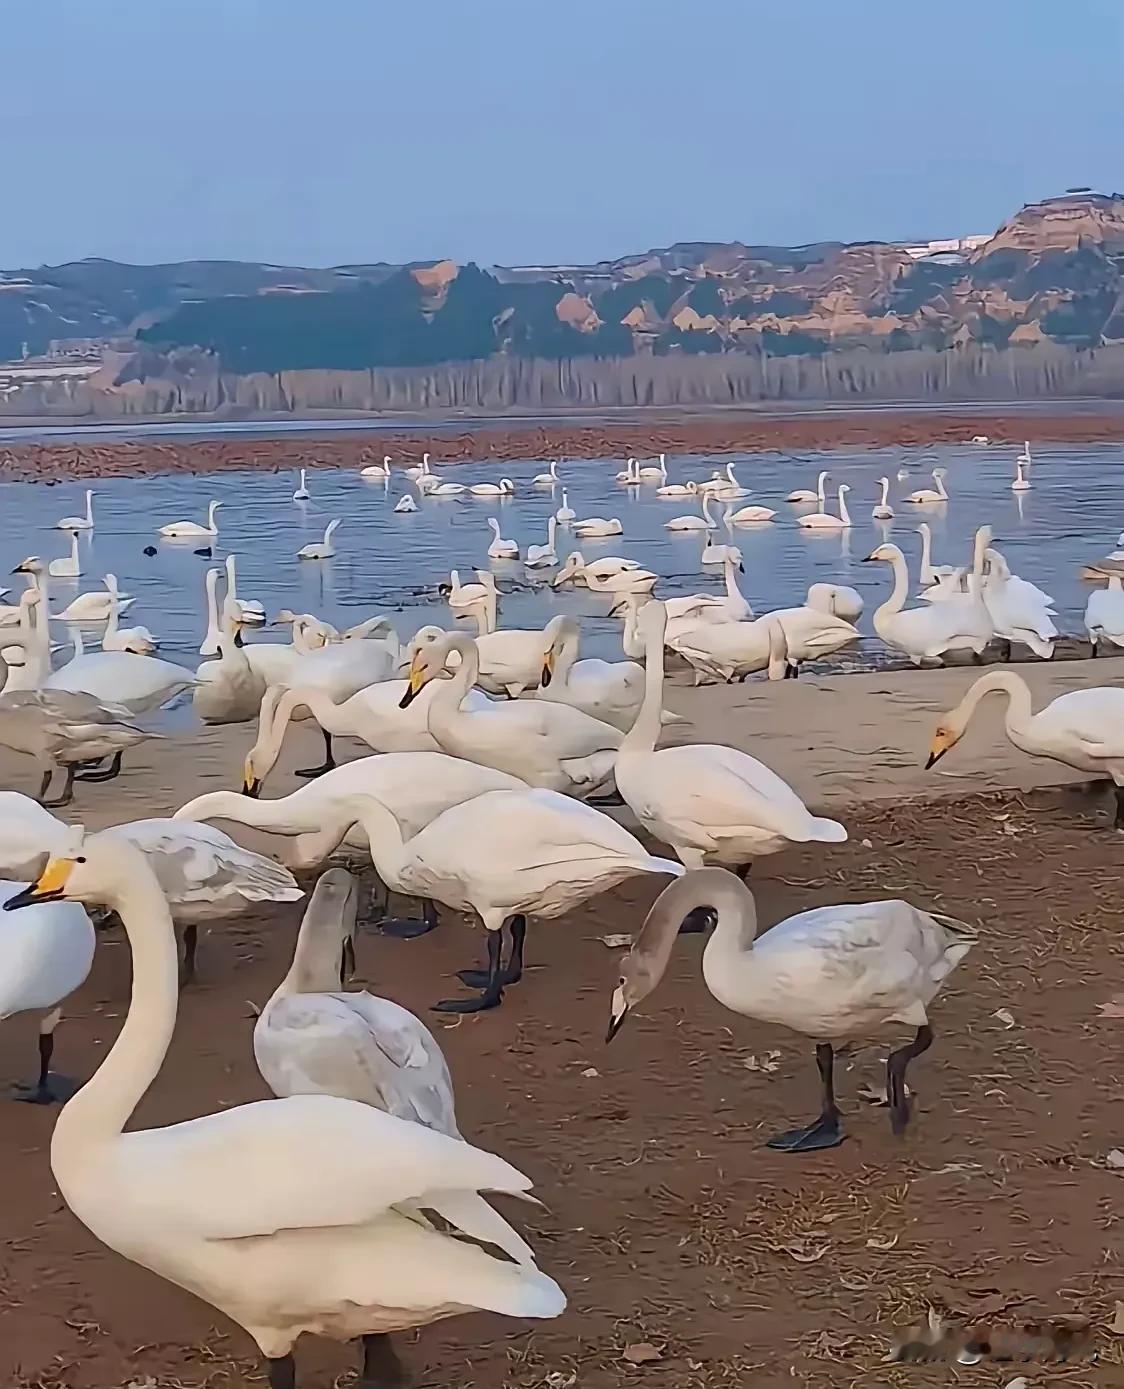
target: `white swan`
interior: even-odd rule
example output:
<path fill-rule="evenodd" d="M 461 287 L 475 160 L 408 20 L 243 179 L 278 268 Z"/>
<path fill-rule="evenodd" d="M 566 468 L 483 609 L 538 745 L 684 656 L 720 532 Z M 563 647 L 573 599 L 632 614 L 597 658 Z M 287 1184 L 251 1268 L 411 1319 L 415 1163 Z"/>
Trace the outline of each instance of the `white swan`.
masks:
<path fill-rule="evenodd" d="M 1124 647 L 1124 587 L 1120 574 L 1109 575 L 1105 589 L 1095 589 L 1090 593 L 1084 616 L 1084 624 L 1092 645 L 1092 656 L 1098 656 L 1100 644 L 1107 643 L 1119 647 Z"/>
<path fill-rule="evenodd" d="M 214 537 L 218 535 L 216 512 L 223 503 L 217 500 L 213 500 L 209 503 L 206 524 L 186 520 L 167 524 L 158 528 L 158 534 L 166 538 L 202 538 Z"/>
<path fill-rule="evenodd" d="M 639 477 L 636 470 L 637 466 L 637 461 L 631 457 L 626 460 L 626 465 L 625 469 L 617 472 L 614 479 L 619 482 L 623 482 L 631 484 L 639 482 Z"/>
<path fill-rule="evenodd" d="M 260 601 L 239 599 L 237 587 L 236 554 L 232 551 L 227 554 L 225 562 L 226 586 L 226 596 L 246 626 L 256 627 L 265 625 L 266 615 L 264 606 Z"/>
<path fill-rule="evenodd" d="M 811 815 L 797 794 L 763 763 L 735 749 L 711 744 L 692 744 L 655 750 L 660 729 L 664 676 L 663 648 L 666 620 L 662 605 L 652 601 L 640 612 L 639 621 L 645 648 L 645 692 L 641 710 L 631 730 L 623 737 L 617 757 L 617 788 L 644 828 L 671 848 L 688 869 L 708 861 L 741 866 L 761 855 L 773 853 L 791 843 L 846 841 L 848 833 L 840 823 Z"/>
<path fill-rule="evenodd" d="M 476 570 L 478 582 L 473 584 L 461 584 L 458 570 L 454 569 L 450 573 L 450 581 L 437 586 L 439 594 L 444 597 L 450 610 L 467 610 L 487 599 L 489 595 L 495 592 L 495 577 L 487 571 Z"/>
<path fill-rule="evenodd" d="M 846 484 L 841 484 L 838 489 L 839 516 L 823 511 L 804 514 L 797 518 L 797 523 L 801 528 L 818 529 L 840 529 L 850 527 L 851 521 L 845 499 L 850 487 Z"/>
<path fill-rule="evenodd" d="M 874 520 L 887 520 L 893 518 L 894 512 L 888 501 L 889 489 L 889 481 L 888 477 L 882 477 L 880 481 L 881 495 L 879 502 L 873 507 L 871 515 Z"/>
<path fill-rule="evenodd" d="M 559 481 L 557 470 L 558 465 L 556 460 L 551 460 L 548 472 L 538 474 L 532 479 L 533 485 L 554 487 Z"/>
<path fill-rule="evenodd" d="M 543 545 L 532 544 L 527 546 L 524 561 L 528 567 L 547 567 L 556 565 L 558 561 L 556 550 L 556 535 L 558 522 L 555 516 L 551 515 L 548 519 L 547 528 L 547 542 Z"/>
<path fill-rule="evenodd" d="M 424 451 L 420 465 L 411 465 L 403 470 L 406 477 L 416 480 L 430 473 L 430 454 Z"/>
<path fill-rule="evenodd" d="M 655 496 L 671 498 L 693 495 L 698 491 L 698 484 L 693 481 L 680 484 L 667 483 L 668 475 L 666 465 L 666 454 L 660 453 L 659 458 L 658 478 L 661 484 L 656 490 Z"/>
<path fill-rule="evenodd" d="M 464 615 L 473 617 L 478 625 L 476 641 L 479 666 L 476 682 L 481 690 L 515 699 L 526 690 L 534 690 L 539 683 L 544 653 L 559 618 L 553 619 L 546 629 L 497 629 L 495 595 L 490 592 L 485 599 L 471 607 Z M 417 630 L 409 645 L 410 656 L 423 646 L 442 643 L 450 633 L 437 625 L 427 625 Z"/>
<path fill-rule="evenodd" d="M 697 623 L 710 622 L 742 622 L 752 620 L 754 615 L 751 605 L 741 592 L 737 580 L 737 574 L 742 571 L 741 560 L 728 553 L 723 562 L 726 597 L 708 593 L 701 593 L 664 600 L 664 608 L 669 621 L 690 618 Z"/>
<path fill-rule="evenodd" d="M 502 478 L 499 483 L 486 483 L 474 484 L 468 487 L 469 494 L 474 496 L 489 497 L 501 497 L 513 494 L 515 490 L 515 483 L 510 478 Z"/>
<path fill-rule="evenodd" d="M 81 516 L 68 516 L 61 519 L 57 522 L 55 528 L 71 531 L 89 531 L 94 529 L 94 523 L 92 507 L 93 490 L 87 489 L 85 493 L 85 514 Z"/>
<path fill-rule="evenodd" d="M 306 484 L 306 469 L 302 467 L 300 470 L 300 477 L 299 484 L 293 494 L 292 499 L 297 502 L 306 501 L 311 499 L 311 494 Z"/>
<path fill-rule="evenodd" d="M 95 929 L 86 911 L 77 903 L 47 901 L 27 912 L 27 916 L 4 922 L 0 937 L 0 1021 L 22 1012 L 42 1012 L 38 1030 L 38 1070 L 35 1082 L 13 1086 L 14 1098 L 42 1105 L 66 1101 L 78 1088 L 71 1080 L 51 1072 L 55 1033 L 62 1016 L 60 1003 L 84 983 L 92 964 L 95 948 Z M 0 879 L 0 906 L 27 890 L 28 882 Z M 38 872 L 46 846 L 39 846 L 33 870 Z"/>
<path fill-rule="evenodd" d="M 305 545 L 297 551 L 296 556 L 299 560 L 325 560 L 333 557 L 336 552 L 332 542 L 334 534 L 341 522 L 341 518 L 335 518 L 327 524 L 323 538 L 320 542 L 312 542 Z"/>
<path fill-rule="evenodd" d="M 360 476 L 375 479 L 389 479 L 391 472 L 391 459 L 390 455 L 384 455 L 381 464 L 371 464 L 364 467 L 360 470 Z"/>
<path fill-rule="evenodd" d="M 1053 642 L 1058 635 L 1052 612 L 1052 600 L 1034 585 L 1012 574 L 1003 555 L 991 547 L 984 550 L 988 569 L 982 588 L 982 598 L 996 636 L 1006 644 L 1006 659 L 1010 659 L 1011 642 L 1018 642 L 1027 646 L 1042 659 L 1050 659 L 1054 652 Z"/>
<path fill-rule="evenodd" d="M 717 474 L 709 480 L 700 485 L 700 490 L 705 490 L 718 499 L 736 499 L 749 494 L 749 490 L 741 486 L 736 477 L 734 469 L 735 465 L 732 461 L 725 464 L 725 472 Z"/>
<path fill-rule="evenodd" d="M 825 485 L 830 475 L 827 470 L 819 472 L 816 490 L 798 489 L 791 492 L 785 497 L 785 502 L 800 503 L 818 503 L 822 512 L 826 504 Z"/>
<path fill-rule="evenodd" d="M 809 586 L 805 602 L 805 607 L 840 618 L 847 622 L 854 623 L 860 618 L 864 610 L 864 600 L 857 590 L 850 586 L 819 582 Z"/>
<path fill-rule="evenodd" d="M 615 577 L 628 572 L 637 572 L 641 570 L 640 562 L 630 559 L 613 556 L 599 558 L 587 563 L 580 551 L 573 551 L 567 556 L 559 573 L 553 581 L 553 587 L 560 587 L 566 583 L 583 583 L 589 586 L 590 579 L 598 580 Z"/>
<path fill-rule="evenodd" d="M 452 652 L 460 655 L 460 664 L 449 680 L 442 680 L 429 705 L 429 730 L 446 753 L 508 772 L 533 785 L 585 798 L 611 785 L 615 753 L 622 737 L 619 730 L 567 705 L 539 700 L 500 702 L 485 710 L 471 711 L 461 706 L 479 674 L 479 655 L 476 642 L 461 634 L 449 634 L 443 641 L 422 646 L 416 652 L 410 666 L 409 689 L 402 702 L 405 708 L 427 684 L 441 675 Z"/>
<path fill-rule="evenodd" d="M 904 556 L 897 546 L 886 544 L 876 548 L 865 562 L 885 562 L 892 566 L 894 585 L 891 595 L 874 613 L 873 624 L 876 632 L 886 644 L 904 653 L 917 666 L 925 660 L 935 660 L 951 650 L 970 650 L 978 659 L 992 636 L 991 624 L 981 603 L 943 602 L 924 607 L 905 610 L 909 587 L 908 570 Z"/>
<path fill-rule="evenodd" d="M 1021 457 L 1016 460 L 1016 476 L 1014 480 L 1011 484 L 1011 490 L 1015 492 L 1024 492 L 1031 489 L 1031 483 L 1025 477 L 1024 472 L 1026 464 Z"/>
<path fill-rule="evenodd" d="M 70 555 L 50 560 L 47 567 L 48 574 L 52 577 L 75 578 L 80 577 L 83 572 L 79 554 L 78 538 L 76 532 L 70 532 Z"/>
<path fill-rule="evenodd" d="M 663 643 L 686 660 L 694 672 L 696 685 L 700 684 L 704 676 L 729 682 L 736 676 L 744 680 L 751 672 L 766 671 L 770 680 L 786 678 L 788 654 L 783 626 L 769 617 L 748 621 L 708 623 L 703 617 L 688 616 L 667 624 Z"/>
<path fill-rule="evenodd" d="M 942 503 L 949 500 L 949 495 L 946 489 L 944 480 L 946 473 L 945 468 L 936 468 L 932 475 L 935 485 L 935 489 L 920 489 L 906 496 L 903 501 L 909 504 L 916 504 L 920 505 Z"/>
<path fill-rule="evenodd" d="M 568 500 L 567 489 L 563 486 L 562 493 L 562 500 L 560 505 L 555 512 L 555 519 L 561 524 L 566 524 L 574 520 L 576 516 L 576 512 L 569 506 Z"/>
<path fill-rule="evenodd" d="M 403 494 L 396 503 L 393 509 L 394 513 L 399 514 L 408 514 L 415 513 L 419 510 L 417 504 L 412 496 L 408 494 Z"/>
<path fill-rule="evenodd" d="M 951 577 L 958 572 L 955 567 L 950 565 L 934 566 L 931 559 L 931 527 L 923 521 L 917 528 L 922 544 L 919 574 L 919 581 L 922 587 L 927 589 L 937 585 L 944 579 Z"/>
<path fill-rule="evenodd" d="M 51 618 L 66 622 L 94 622 L 107 620 L 115 601 L 119 615 L 132 606 L 135 600 L 131 597 L 118 591 L 115 595 L 109 592 L 108 587 L 104 590 L 96 590 L 79 594 L 60 612 L 51 614 Z M 33 560 L 20 566 L 21 571 L 35 574 L 34 580 L 43 592 L 46 606 L 49 597 L 48 576 L 39 561 Z M 29 566 L 38 566 L 38 572 Z"/>
<path fill-rule="evenodd" d="M 48 676 L 43 683 L 43 689 L 88 693 L 104 703 L 120 706 L 133 715 L 151 711 L 167 703 L 178 694 L 194 686 L 197 681 L 193 672 L 174 663 L 150 656 L 121 651 L 95 651 L 77 657 Z"/>
<path fill-rule="evenodd" d="M 816 1060 L 822 1087 L 821 1111 L 816 1121 L 772 1137 L 767 1146 L 794 1153 L 836 1147 L 844 1138 L 834 1091 L 835 1045 L 851 1038 L 864 1038 L 887 1023 L 901 1023 L 917 1029 L 913 1041 L 892 1051 L 887 1059 L 887 1093 L 893 1132 L 902 1134 L 911 1115 L 905 1076 L 910 1061 L 930 1048 L 933 1038 L 927 1010 L 950 973 L 976 943 L 976 934 L 961 921 L 920 910 L 901 900 L 822 906 L 782 920 L 759 937 L 755 898 L 743 882 L 720 868 L 693 871 L 664 891 L 654 904 L 628 956 L 621 962 L 620 983 L 613 994 L 608 1035 L 612 1039 L 633 1007 L 653 991 L 665 971 L 680 928 L 702 918 L 714 926 L 703 954 L 703 978 L 712 997 L 735 1013 L 765 1023 L 778 1024 L 816 1040 Z"/>
<path fill-rule="evenodd" d="M 1005 731 L 1010 742 L 1025 753 L 1057 761 L 1077 770 L 1110 779 L 1116 787 L 1116 829 L 1124 828 L 1124 689 L 1108 687 L 1085 688 L 1060 695 L 1034 715 L 1029 687 L 1019 674 L 1007 670 L 987 672 L 976 680 L 955 708 L 942 716 L 931 741 L 927 769 L 943 756 L 962 738 L 980 701 L 988 694 L 996 691 L 1006 696 Z"/>
<path fill-rule="evenodd" d="M 452 482 L 444 482 L 427 489 L 427 494 L 435 497 L 458 496 L 467 491 L 466 485 Z"/>
<path fill-rule="evenodd" d="M 684 515 L 674 518 L 665 524 L 664 529 L 678 531 L 698 531 L 715 529 L 717 524 L 710 512 L 709 507 L 710 495 L 705 492 L 700 492 L 702 515 Z"/>
<path fill-rule="evenodd" d="M 623 525 L 618 518 L 591 517 L 581 520 L 576 519 L 571 522 L 571 529 L 580 537 L 592 538 L 616 536 L 623 533 Z"/>
<path fill-rule="evenodd" d="M 659 578 L 654 572 L 639 568 L 630 569 L 599 577 L 587 569 L 585 576 L 587 589 L 595 593 L 607 593 L 615 598 L 622 595 L 650 594 Z"/>
<path fill-rule="evenodd" d="M 712 532 L 707 532 L 704 538 L 704 545 L 700 555 L 700 561 L 701 565 L 718 564 L 723 564 L 730 559 L 736 565 L 741 566 L 743 558 L 741 548 L 731 543 L 715 543 Z M 727 524 L 727 535 L 730 528 Z"/>
<path fill-rule="evenodd" d="M 263 1079 L 278 1098 L 306 1094 L 329 1094 L 369 1105 L 459 1140 L 452 1083 L 443 1054 L 431 1033 L 413 1014 L 392 1001 L 363 992 L 341 991 L 345 964 L 354 952 L 359 884 L 348 871 L 333 867 L 320 876 L 302 919 L 290 969 L 261 1012 L 252 1034 L 255 1060 Z"/>
<path fill-rule="evenodd" d="M 644 686 L 644 669 L 632 660 L 611 662 L 594 658 L 578 659 L 580 630 L 577 620 L 563 616 L 552 621 L 553 634 L 544 656 L 542 674 L 536 698 L 567 704 L 626 732 L 632 725 L 642 702 Z M 685 721 L 678 715 L 663 709 L 660 720 L 665 725 Z"/>
<path fill-rule="evenodd" d="M 495 518 L 488 518 L 488 525 L 494 535 L 487 552 L 490 559 L 519 559 L 519 548 L 517 542 L 503 538 L 499 521 Z"/>
<path fill-rule="evenodd" d="M 1016 462 L 1024 465 L 1024 467 L 1029 467 L 1032 463 L 1031 449 L 1029 441 L 1024 441 L 1023 452 L 1017 457 Z"/>
<path fill-rule="evenodd" d="M 728 508 L 723 518 L 727 524 L 746 524 L 772 521 L 776 515 L 776 511 L 767 507 L 758 505 L 751 505 L 739 508 L 735 510 Z"/>
<path fill-rule="evenodd" d="M 637 463 L 635 469 L 635 477 L 646 482 L 657 481 L 666 482 L 667 473 L 666 466 L 666 454 L 660 453 L 658 464 L 650 464 L 641 466 Z"/>
<path fill-rule="evenodd" d="M 108 620 L 102 638 L 102 647 L 106 650 L 128 651 L 135 654 L 146 655 L 157 649 L 158 642 L 149 629 L 143 626 L 134 626 L 126 629 L 119 626 L 120 605 L 116 576 L 108 572 L 104 577 L 110 596 L 110 608 Z"/>
<path fill-rule="evenodd" d="M 98 903 L 118 912 L 134 955 L 132 993 L 127 1020 L 98 1072 L 60 1114 L 51 1142 L 51 1167 L 60 1195 L 80 1220 L 107 1246 L 224 1312 L 257 1342 L 273 1386 L 295 1385 L 292 1345 L 306 1330 L 345 1341 L 362 1335 L 365 1382 L 402 1374 L 385 1335 L 478 1307 L 518 1316 L 555 1316 L 566 1302 L 555 1283 L 536 1269 L 528 1246 L 478 1194 L 483 1189 L 524 1193 L 531 1183 L 505 1162 L 464 1142 L 355 1102 L 319 1094 L 235 1106 L 164 1129 L 123 1130 L 162 1065 L 175 1028 L 178 988 L 174 934 L 166 901 L 144 856 L 133 846 L 107 836 L 87 836 L 64 858 L 53 858 L 35 885 L 7 901 L 7 911 L 46 897 Z M 284 1151 L 288 1159 L 277 1165 L 264 1155 Z"/>

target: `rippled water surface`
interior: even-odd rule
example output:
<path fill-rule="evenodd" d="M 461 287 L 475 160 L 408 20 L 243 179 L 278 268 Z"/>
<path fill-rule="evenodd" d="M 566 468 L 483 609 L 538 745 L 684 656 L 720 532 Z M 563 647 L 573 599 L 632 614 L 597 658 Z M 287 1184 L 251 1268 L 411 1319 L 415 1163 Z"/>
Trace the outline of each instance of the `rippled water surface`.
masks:
<path fill-rule="evenodd" d="M 444 479 L 467 483 L 511 476 L 518 491 L 509 499 L 421 498 L 417 514 L 394 514 L 394 502 L 411 486 L 397 468 L 389 486 L 337 468 L 309 472 L 312 501 L 296 504 L 294 473 L 232 472 L 202 476 L 168 475 L 94 482 L 95 531 L 79 541 L 84 574 L 79 581 L 54 580 L 52 606 L 57 610 L 112 571 L 136 601 L 126 620 L 150 626 L 169 658 L 194 663 L 204 629 L 203 584 L 208 561 L 192 553 L 198 542 L 161 542 L 155 531 L 167 521 L 204 518 L 210 497 L 222 500 L 214 560 L 238 554 L 240 596 L 259 599 L 272 612 L 281 607 L 315 611 L 342 626 L 387 609 L 404 635 L 422 622 L 448 620 L 434 587 L 456 565 L 464 574 L 487 561 L 488 516 L 499 517 L 504 536 L 524 545 L 544 542 L 548 519 L 562 493 L 530 484 L 543 460 L 498 465 L 470 464 L 440 470 Z M 1030 493 L 1012 493 L 1014 448 L 951 447 L 844 451 L 793 457 L 774 454 L 732 455 L 749 502 L 776 507 L 775 523 L 735 528 L 744 557 L 743 590 L 759 611 L 800 601 L 810 583 L 823 580 L 853 584 L 868 600 L 861 628 L 870 633 L 870 613 L 890 587 L 888 567 L 860 563 L 875 545 L 888 538 L 904 548 L 916 578 L 917 521 L 928 519 L 934 531 L 934 563 L 966 562 L 975 526 L 989 521 L 1014 570 L 1054 594 L 1062 631 L 1079 632 L 1088 588 L 1078 577 L 1081 564 L 1112 551 L 1124 523 L 1124 449 L 1119 445 L 1058 445 L 1034 450 Z M 631 489 L 613 481 L 624 460 L 582 460 L 560 466 L 571 504 L 579 516 L 620 517 L 625 534 L 608 540 L 577 542 L 559 529 L 559 554 L 579 545 L 586 557 L 624 554 L 660 573 L 663 596 L 720 588 L 721 570 L 701 571 L 699 535 L 667 533 L 666 520 L 696 510 L 692 498 L 657 499 L 654 484 Z M 52 527 L 59 517 L 83 512 L 85 484 L 0 484 L 0 565 L 4 574 L 29 553 L 51 558 L 68 552 L 68 536 Z M 503 590 L 501 625 L 538 626 L 559 610 L 582 615 L 585 654 L 619 655 L 618 624 L 606 616 L 607 602 L 581 589 L 552 590 L 547 570 L 536 577 L 516 563 L 494 563 Z M 829 509 L 836 510 L 835 485 L 847 482 L 853 525 L 843 532 L 815 533 L 796 526 L 798 509 L 780 500 L 794 487 L 812 487 L 821 466 L 830 469 Z M 947 467 L 948 504 L 917 508 L 903 503 L 904 494 L 931 483 L 928 475 L 934 465 Z M 294 554 L 336 517 L 343 518 L 330 562 L 298 562 Z M 669 458 L 671 480 L 703 479 L 727 459 Z M 882 475 L 890 477 L 895 520 L 876 524 L 870 515 Z"/>

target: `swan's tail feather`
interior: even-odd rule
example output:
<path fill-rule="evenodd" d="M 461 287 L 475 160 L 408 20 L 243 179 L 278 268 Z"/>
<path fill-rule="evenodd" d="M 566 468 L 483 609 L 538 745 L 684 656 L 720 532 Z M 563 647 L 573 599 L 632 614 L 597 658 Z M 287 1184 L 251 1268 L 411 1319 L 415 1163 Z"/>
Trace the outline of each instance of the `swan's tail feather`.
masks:
<path fill-rule="evenodd" d="M 931 912 L 926 914 L 945 932 L 947 938 L 943 958 L 946 973 L 950 972 L 969 952 L 979 942 L 979 934 L 977 928 L 968 923 L 941 913 Z"/>

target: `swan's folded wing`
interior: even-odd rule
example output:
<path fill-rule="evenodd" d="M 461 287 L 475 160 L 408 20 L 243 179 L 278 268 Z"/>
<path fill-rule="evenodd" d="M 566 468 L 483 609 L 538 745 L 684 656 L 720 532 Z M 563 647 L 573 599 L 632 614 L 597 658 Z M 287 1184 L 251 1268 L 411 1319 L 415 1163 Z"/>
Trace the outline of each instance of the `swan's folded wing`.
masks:
<path fill-rule="evenodd" d="M 245 1105 L 166 1128 L 125 1134 L 120 1144 L 120 1176 L 137 1219 L 158 1221 L 203 1239 L 236 1239 L 267 1235 L 283 1229 L 338 1227 L 366 1224 L 394 1206 L 407 1203 L 425 1209 L 428 1195 L 449 1191 L 526 1193 L 532 1182 L 499 1156 L 369 1106 L 329 1096 L 309 1095 Z"/>
<path fill-rule="evenodd" d="M 738 827 L 749 824 L 797 838 L 806 837 L 813 818 L 801 799 L 785 781 L 760 761 L 736 750 L 716 745 L 688 745 L 682 748 L 667 748 L 658 756 L 684 763 L 675 799 L 682 798 L 683 812 L 713 829 Z"/>
<path fill-rule="evenodd" d="M 201 901 L 212 901 L 235 896 L 248 901 L 294 901 L 305 895 L 290 871 L 270 859 L 239 846 L 224 833 L 208 825 L 168 819 L 152 819 L 120 825 L 108 832 L 128 839 L 151 856 L 152 866 L 171 904 L 176 905 Z"/>

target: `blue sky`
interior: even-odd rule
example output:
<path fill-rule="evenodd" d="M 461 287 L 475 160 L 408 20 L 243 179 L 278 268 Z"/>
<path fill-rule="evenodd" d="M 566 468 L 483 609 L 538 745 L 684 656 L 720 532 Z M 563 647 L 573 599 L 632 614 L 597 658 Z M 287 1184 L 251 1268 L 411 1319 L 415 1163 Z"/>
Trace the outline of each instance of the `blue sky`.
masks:
<path fill-rule="evenodd" d="M 50 0 L 4 6 L 0 124 L 3 134 L 0 266 L 37 265 L 94 254 L 139 262 L 213 256 L 310 264 L 452 256 L 485 264 L 598 259 L 689 238 L 794 243 L 823 239 L 899 238 L 990 231 L 1020 204 L 1077 184 L 1124 188 L 1124 0 L 578 0 L 318 0 Z"/>

